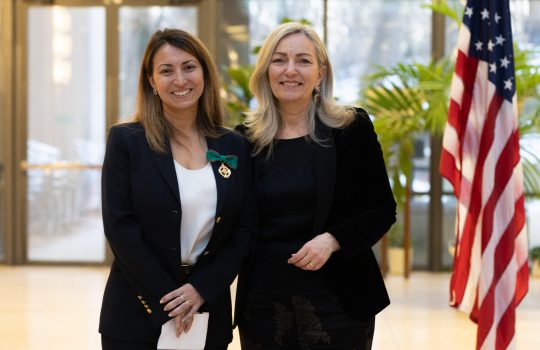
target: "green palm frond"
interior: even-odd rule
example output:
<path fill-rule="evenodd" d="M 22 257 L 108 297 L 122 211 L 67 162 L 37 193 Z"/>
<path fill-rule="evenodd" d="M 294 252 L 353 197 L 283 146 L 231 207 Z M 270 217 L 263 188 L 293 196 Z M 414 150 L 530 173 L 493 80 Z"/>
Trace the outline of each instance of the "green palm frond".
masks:
<path fill-rule="evenodd" d="M 537 165 L 540 164 L 540 157 L 535 153 L 533 149 L 522 145 L 521 150 L 521 157 L 523 169 L 524 187 L 525 193 L 529 195 L 529 196 L 540 197 L 540 193 L 538 190 L 540 187 L 540 167 Z"/>
<path fill-rule="evenodd" d="M 451 6 L 447 1 L 443 0 L 435 3 L 427 4 L 422 5 L 421 7 L 430 9 L 434 12 L 439 13 L 443 15 L 447 18 L 450 18 L 458 27 L 461 25 L 463 13 L 463 6 L 458 2 L 454 2 Z"/>
<path fill-rule="evenodd" d="M 404 204 L 406 199 L 405 185 L 412 180 L 414 148 L 414 142 L 422 133 L 442 134 L 446 121 L 448 102 L 448 92 L 453 72 L 453 66 L 447 58 L 434 63 L 426 65 L 418 63 L 404 64 L 398 64 L 390 68 L 380 67 L 366 78 L 367 86 L 362 92 L 361 103 L 375 118 L 374 125 L 378 135 L 391 179 L 394 194 L 399 204 Z"/>
<path fill-rule="evenodd" d="M 237 67 L 224 69 L 226 72 L 231 82 L 229 83 L 224 82 L 223 85 L 226 97 L 225 105 L 228 113 L 228 123 L 230 126 L 234 126 L 242 121 L 244 117 L 244 113 L 249 110 L 249 104 L 253 97 L 253 96 L 249 88 L 249 80 L 253 70 L 253 66 L 249 65 L 245 65 Z"/>

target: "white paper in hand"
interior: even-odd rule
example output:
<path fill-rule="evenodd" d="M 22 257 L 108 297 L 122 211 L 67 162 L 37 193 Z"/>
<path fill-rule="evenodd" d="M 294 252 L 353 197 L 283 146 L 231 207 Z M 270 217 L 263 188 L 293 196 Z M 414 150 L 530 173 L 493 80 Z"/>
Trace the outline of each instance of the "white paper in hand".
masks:
<path fill-rule="evenodd" d="M 178 337 L 176 337 L 175 318 L 162 325 L 161 334 L 158 341 L 157 349 L 170 350 L 204 350 L 208 325 L 209 312 L 199 313 L 194 315 L 191 327 L 188 333 L 184 332 Z"/>

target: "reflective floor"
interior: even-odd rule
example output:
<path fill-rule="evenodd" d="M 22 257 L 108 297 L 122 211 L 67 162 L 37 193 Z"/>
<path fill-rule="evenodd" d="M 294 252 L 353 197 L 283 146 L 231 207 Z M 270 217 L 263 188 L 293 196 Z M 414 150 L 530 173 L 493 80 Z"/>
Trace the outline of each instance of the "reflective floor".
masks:
<path fill-rule="evenodd" d="M 100 349 L 97 325 L 102 292 L 107 276 L 108 270 L 104 268 L 74 267 L 12 267 L 0 266 L 0 349 L 21 350 L 44 349 L 65 350 Z M 373 350 L 412 350 L 435 349 L 439 350 L 474 349 L 475 337 L 475 325 L 463 314 L 447 306 L 447 295 L 449 274 L 414 272 L 409 280 L 390 275 L 386 280 L 393 304 L 378 315 Z M 517 350 L 537 349 L 540 343 L 540 279 L 531 279 L 530 291 L 518 310 L 517 321 Z M 229 350 L 240 350 L 236 333 Z"/>

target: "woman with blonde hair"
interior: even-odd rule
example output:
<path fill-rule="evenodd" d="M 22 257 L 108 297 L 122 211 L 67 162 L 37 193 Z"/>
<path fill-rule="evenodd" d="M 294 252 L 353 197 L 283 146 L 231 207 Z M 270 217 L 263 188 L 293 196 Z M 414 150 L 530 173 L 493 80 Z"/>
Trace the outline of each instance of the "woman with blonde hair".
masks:
<path fill-rule="evenodd" d="M 371 248 L 395 222 L 396 209 L 379 143 L 368 114 L 362 109 L 337 104 L 333 96 L 333 73 L 326 49 L 316 32 L 309 26 L 293 22 L 280 25 L 273 30 L 262 45 L 249 86 L 258 102 L 258 107 L 248 115 L 241 129 L 251 140 L 255 156 L 255 179 L 259 213 L 256 243 L 239 277 L 236 314 L 243 349 L 371 349 L 376 314 L 390 303 L 379 268 Z"/>
<path fill-rule="evenodd" d="M 112 126 L 109 133 L 102 175 L 102 199 L 104 230 L 114 256 L 103 299 L 99 328 L 103 349 L 141 349 L 172 348 L 163 343 L 191 330 L 197 312 L 208 312 L 207 334 L 199 337 L 200 349 L 225 349 L 232 339 L 230 285 L 238 273 L 242 261 L 249 251 L 255 223 L 253 205 L 252 174 L 249 145 L 241 135 L 223 128 L 217 70 L 204 44 L 186 31 L 165 28 L 153 34 L 147 45 L 141 65 L 138 89 L 137 109 L 133 121 Z"/>

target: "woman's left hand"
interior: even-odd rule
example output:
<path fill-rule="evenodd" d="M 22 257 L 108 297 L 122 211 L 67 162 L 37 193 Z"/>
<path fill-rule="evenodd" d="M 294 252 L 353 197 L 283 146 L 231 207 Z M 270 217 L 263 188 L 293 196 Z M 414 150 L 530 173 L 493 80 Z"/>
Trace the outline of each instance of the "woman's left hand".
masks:
<path fill-rule="evenodd" d="M 176 334 L 178 337 L 181 333 L 190 329 L 194 314 L 195 314 L 204 302 L 204 300 L 197 290 L 192 285 L 188 283 L 173 291 L 164 296 L 160 301 L 161 304 L 165 304 L 164 310 L 169 313 L 169 317 L 176 317 Z"/>
<path fill-rule="evenodd" d="M 339 244 L 333 235 L 328 232 L 315 236 L 312 240 L 305 243 L 300 250 L 292 255 L 292 257 L 288 260 L 288 264 L 292 264 L 302 269 L 314 271 L 319 270 L 325 264 L 335 250 L 336 251 L 340 249 Z"/>

